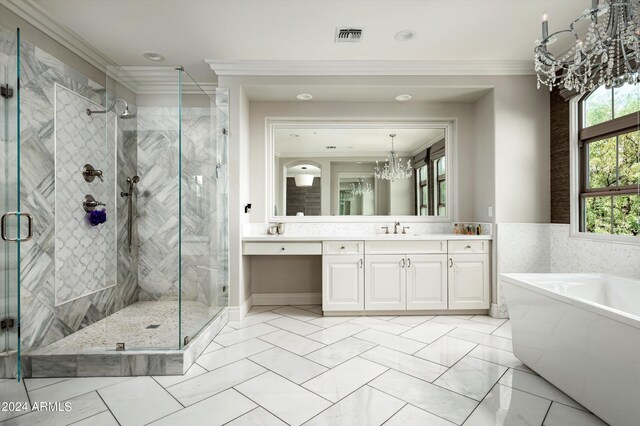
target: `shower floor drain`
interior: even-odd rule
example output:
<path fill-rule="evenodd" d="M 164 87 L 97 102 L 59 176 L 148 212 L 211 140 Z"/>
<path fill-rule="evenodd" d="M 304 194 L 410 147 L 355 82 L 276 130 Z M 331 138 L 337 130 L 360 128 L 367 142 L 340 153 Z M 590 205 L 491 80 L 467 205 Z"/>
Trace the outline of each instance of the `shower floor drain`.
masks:
<path fill-rule="evenodd" d="M 146 327 L 148 329 L 156 329 L 160 327 L 160 324 L 152 324 Z"/>

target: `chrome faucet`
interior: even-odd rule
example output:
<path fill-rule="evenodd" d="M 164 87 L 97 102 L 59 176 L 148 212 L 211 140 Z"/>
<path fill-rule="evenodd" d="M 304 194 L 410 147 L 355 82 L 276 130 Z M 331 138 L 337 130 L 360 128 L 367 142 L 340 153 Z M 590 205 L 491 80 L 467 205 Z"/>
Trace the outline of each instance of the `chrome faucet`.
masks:
<path fill-rule="evenodd" d="M 400 227 L 400 222 L 395 222 L 394 227 L 394 234 L 398 234 L 398 227 Z"/>

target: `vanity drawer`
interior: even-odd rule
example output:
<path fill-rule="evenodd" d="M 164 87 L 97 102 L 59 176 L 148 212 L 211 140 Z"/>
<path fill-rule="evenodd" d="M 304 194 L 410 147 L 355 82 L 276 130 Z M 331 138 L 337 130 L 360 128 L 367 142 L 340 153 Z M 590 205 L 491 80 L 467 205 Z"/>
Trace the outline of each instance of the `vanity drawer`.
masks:
<path fill-rule="evenodd" d="M 365 242 L 365 254 L 419 254 L 446 253 L 447 247 L 447 242 L 438 240 L 430 241 L 421 241 L 409 240 L 405 241 L 399 240 L 393 241 L 369 241 Z"/>
<path fill-rule="evenodd" d="M 448 241 L 448 253 L 455 253 L 459 254 L 466 253 L 489 253 L 489 241 L 482 241 L 460 240 Z"/>
<path fill-rule="evenodd" d="M 322 242 L 245 242 L 243 253 L 245 255 L 322 255 Z"/>
<path fill-rule="evenodd" d="M 364 241 L 324 241 L 323 244 L 323 254 L 328 255 L 339 255 L 343 254 L 347 255 L 358 254 L 364 254 Z"/>

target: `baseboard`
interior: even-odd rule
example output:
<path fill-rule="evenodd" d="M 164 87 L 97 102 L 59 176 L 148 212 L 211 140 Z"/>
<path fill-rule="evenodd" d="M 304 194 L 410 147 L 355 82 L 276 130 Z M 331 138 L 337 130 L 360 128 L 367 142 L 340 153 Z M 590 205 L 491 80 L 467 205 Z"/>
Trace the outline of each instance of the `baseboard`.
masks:
<path fill-rule="evenodd" d="M 254 293 L 252 296 L 253 305 L 295 305 L 318 304 L 322 303 L 322 293 Z"/>
<path fill-rule="evenodd" d="M 509 318 L 508 314 L 503 309 L 502 313 L 497 304 L 493 303 L 491 303 L 489 312 L 489 316 L 500 319 L 507 319 Z"/>
<path fill-rule="evenodd" d="M 241 306 L 233 306 L 229 307 L 229 321 L 241 321 L 247 314 L 253 305 L 254 305 L 253 300 L 253 295 L 244 301 Z"/>

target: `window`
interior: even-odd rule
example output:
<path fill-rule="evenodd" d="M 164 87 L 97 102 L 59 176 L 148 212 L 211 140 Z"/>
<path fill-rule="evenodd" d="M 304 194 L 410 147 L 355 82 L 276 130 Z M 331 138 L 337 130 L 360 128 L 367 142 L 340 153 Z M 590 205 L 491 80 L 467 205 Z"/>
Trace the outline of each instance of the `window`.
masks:
<path fill-rule="evenodd" d="M 640 85 L 625 85 L 619 88 L 609 89 L 601 87 L 586 96 L 580 103 L 579 159 L 580 186 L 579 190 L 580 210 L 579 231 L 589 233 L 640 236 L 640 125 L 638 118 L 640 111 Z"/>
<path fill-rule="evenodd" d="M 434 167 L 435 175 L 434 180 L 436 183 L 436 199 L 435 203 L 437 207 L 437 216 L 446 216 L 446 180 L 445 165 L 446 161 L 444 155 L 435 160 L 436 166 Z"/>
<path fill-rule="evenodd" d="M 428 175 L 428 164 L 416 169 L 416 177 L 417 199 L 417 204 L 419 216 L 429 216 L 429 208 L 428 204 L 429 200 Z"/>

